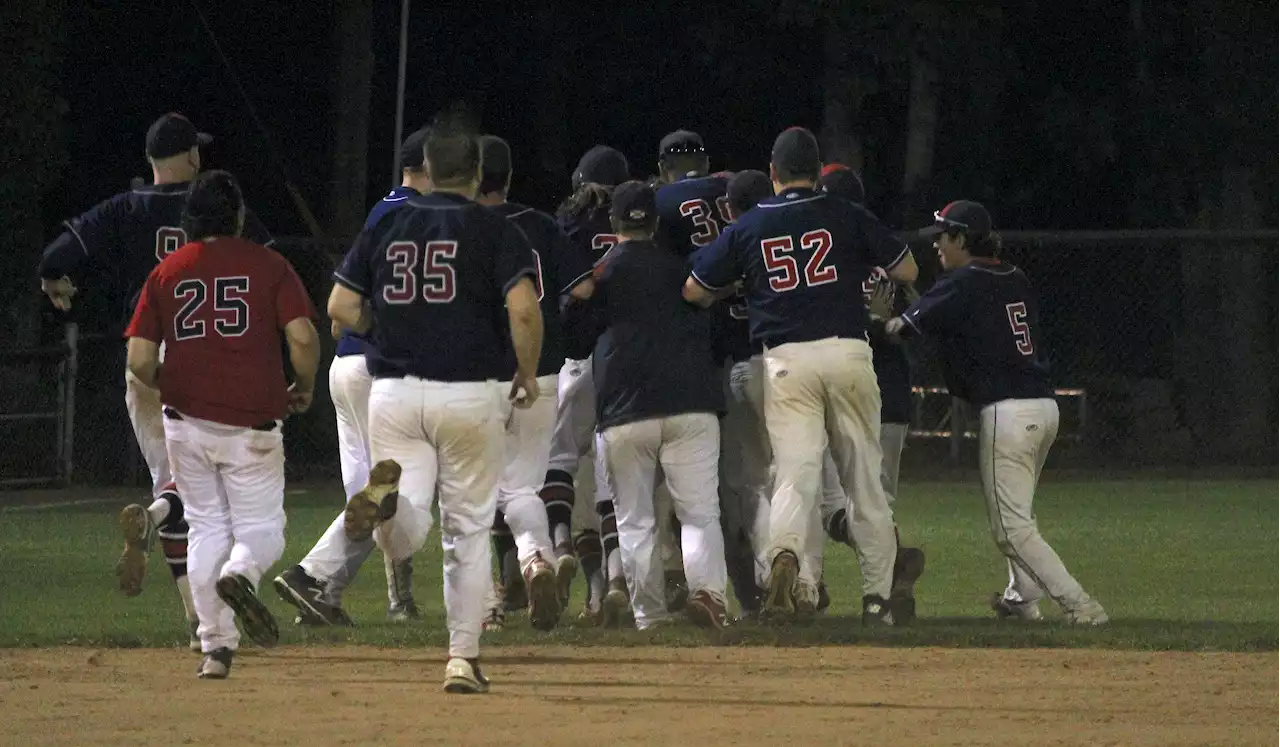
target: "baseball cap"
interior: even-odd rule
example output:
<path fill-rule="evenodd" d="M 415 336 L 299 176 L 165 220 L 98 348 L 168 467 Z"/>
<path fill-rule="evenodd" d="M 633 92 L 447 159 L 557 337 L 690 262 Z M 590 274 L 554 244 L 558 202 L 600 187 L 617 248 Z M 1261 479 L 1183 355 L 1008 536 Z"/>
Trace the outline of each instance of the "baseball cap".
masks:
<path fill-rule="evenodd" d="M 618 224 L 629 226 L 637 226 L 651 223 L 657 217 L 656 194 L 652 187 L 642 181 L 632 180 L 619 185 L 613 191 L 610 215 Z"/>
<path fill-rule="evenodd" d="M 775 167 L 792 174 L 818 174 L 822 167 L 817 140 L 809 130 L 801 127 L 792 127 L 779 134 L 775 140 L 771 153 L 771 162 Z"/>
<path fill-rule="evenodd" d="M 425 164 L 425 149 L 426 141 L 432 130 L 428 127 L 423 127 L 413 132 L 406 137 L 399 150 L 399 157 L 401 169 L 422 169 Z"/>
<path fill-rule="evenodd" d="M 582 156 L 572 176 L 572 185 L 575 190 L 584 183 L 593 182 L 608 186 L 615 186 L 630 179 L 629 165 L 625 156 L 614 148 L 597 144 Z"/>
<path fill-rule="evenodd" d="M 727 186 L 727 198 L 736 215 L 741 215 L 757 205 L 762 200 L 774 194 L 771 179 L 764 172 L 756 170 L 744 170 L 734 175 L 730 180 Z"/>
<path fill-rule="evenodd" d="M 855 171 L 843 164 L 834 163 L 823 166 L 819 181 L 821 189 L 827 193 L 836 195 L 860 204 L 865 201 L 865 191 L 863 183 Z"/>
<path fill-rule="evenodd" d="M 949 203 L 940 210 L 934 213 L 935 223 L 932 227 L 922 229 L 918 234 L 922 236 L 932 236 L 950 230 L 961 230 L 973 239 L 985 238 L 992 230 L 991 217 L 984 206 L 974 201 L 960 200 Z"/>
<path fill-rule="evenodd" d="M 212 141 L 212 136 L 199 132 L 193 124 L 184 115 L 171 111 L 157 119 L 149 128 L 146 138 L 146 155 L 153 159 L 168 158 L 185 152 L 198 145 L 206 145 Z"/>
<path fill-rule="evenodd" d="M 663 158 L 669 155 L 698 154 L 705 154 L 705 145 L 701 136 L 694 132 L 681 129 L 668 134 L 661 139 L 659 147 L 659 157 Z"/>
<path fill-rule="evenodd" d="M 490 135 L 480 137 L 481 163 L 481 182 L 478 192 L 484 194 L 499 191 L 505 189 L 512 167 L 510 145 L 500 137 Z"/>

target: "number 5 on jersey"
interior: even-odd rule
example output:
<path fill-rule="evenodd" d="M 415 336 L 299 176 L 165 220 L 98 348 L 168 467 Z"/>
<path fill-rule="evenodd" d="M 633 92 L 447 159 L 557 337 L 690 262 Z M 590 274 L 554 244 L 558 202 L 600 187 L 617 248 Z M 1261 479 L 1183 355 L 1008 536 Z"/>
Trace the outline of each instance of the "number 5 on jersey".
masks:
<path fill-rule="evenodd" d="M 1020 302 L 1006 304 L 1007 317 L 1014 335 L 1018 352 L 1025 356 L 1034 355 L 1034 344 L 1032 340 L 1030 326 L 1026 323 L 1027 310 L 1025 303 Z"/>

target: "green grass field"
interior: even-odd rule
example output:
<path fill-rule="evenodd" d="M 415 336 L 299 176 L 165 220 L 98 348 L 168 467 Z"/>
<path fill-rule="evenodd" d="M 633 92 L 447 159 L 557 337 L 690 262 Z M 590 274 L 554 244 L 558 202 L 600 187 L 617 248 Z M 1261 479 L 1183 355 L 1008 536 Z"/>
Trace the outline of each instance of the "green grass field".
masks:
<path fill-rule="evenodd" d="M 1046 484 L 1036 501 L 1043 533 L 1084 586 L 1108 608 L 1114 623 L 1103 630 L 1073 630 L 1056 622 L 1060 613 L 1043 604 L 1051 621 L 1038 627 L 995 622 L 986 607 L 987 596 L 1005 584 L 1004 565 L 988 535 L 983 504 L 975 482 L 905 484 L 896 512 L 905 539 L 927 549 L 928 569 L 918 588 L 920 620 L 911 628 L 865 634 L 857 619 L 859 600 L 857 562 L 851 550 L 833 544 L 828 547 L 826 576 L 834 600 L 830 612 L 811 626 L 778 631 L 744 623 L 736 634 L 740 643 L 795 645 L 862 643 L 894 645 L 1090 647 L 1159 650 L 1275 651 L 1277 647 L 1277 497 L 1275 481 L 1174 481 L 1132 480 Z M 113 567 L 119 550 L 115 518 L 122 502 L 98 500 L 103 492 L 74 490 L 48 494 L 48 499 L 80 505 L 9 507 L 0 514 L 0 647 L 60 645 L 169 646 L 186 645 L 179 604 L 161 557 L 153 557 L 143 595 L 127 600 L 116 589 Z M 402 626 L 385 622 L 385 580 L 380 562 L 371 562 L 347 594 L 346 605 L 359 627 L 345 630 L 303 631 L 291 625 L 292 611 L 267 588 L 263 596 L 282 621 L 282 643 L 342 642 L 387 645 L 441 645 L 446 641 L 440 587 L 440 550 L 434 535 L 417 564 L 416 597 L 429 611 L 423 622 Z M 507 632 L 485 637 L 493 644 L 550 642 L 586 645 L 700 644 L 701 631 L 680 626 L 655 633 L 598 630 L 569 623 L 581 607 L 581 583 L 565 625 L 549 635 L 532 632 L 521 617 L 509 618 Z M 288 497 L 288 548 L 276 571 L 302 557 L 341 505 L 340 490 L 336 486 L 292 491 Z"/>

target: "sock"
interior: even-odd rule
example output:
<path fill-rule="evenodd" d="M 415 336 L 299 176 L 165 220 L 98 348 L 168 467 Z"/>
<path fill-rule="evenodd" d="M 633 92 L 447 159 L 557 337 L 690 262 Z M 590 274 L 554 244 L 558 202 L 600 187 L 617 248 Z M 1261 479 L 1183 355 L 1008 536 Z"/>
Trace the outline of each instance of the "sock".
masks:
<path fill-rule="evenodd" d="M 169 483 L 153 501 L 147 509 L 153 523 L 158 526 L 164 523 L 170 514 L 172 509 L 170 501 L 170 497 L 177 498 L 176 483 Z M 179 513 L 181 513 L 181 508 L 179 502 Z"/>
<path fill-rule="evenodd" d="M 601 542 L 606 561 L 606 574 L 608 579 L 622 578 L 617 524 L 614 504 L 610 499 L 596 502 L 596 509 L 601 521 Z"/>
<path fill-rule="evenodd" d="M 152 510 L 159 505 L 163 506 L 164 519 L 157 523 L 157 533 L 167 565 L 175 579 L 184 579 L 187 574 L 187 544 L 189 527 L 185 520 L 182 501 L 171 485 L 156 500 L 148 510 L 154 518 L 155 514 Z"/>
<path fill-rule="evenodd" d="M 491 536 L 495 555 L 498 560 L 501 583 L 505 586 L 509 586 L 515 580 L 508 578 L 507 565 L 504 561 L 508 552 L 516 549 L 516 544 L 512 532 L 507 524 L 503 512 L 497 511 L 491 532 Z"/>
<path fill-rule="evenodd" d="M 570 529 L 572 522 L 572 512 L 575 499 L 573 476 L 564 471 L 552 469 L 547 471 L 542 490 L 538 494 L 544 502 L 553 542 L 558 548 L 570 542 Z"/>
<path fill-rule="evenodd" d="M 851 539 L 849 534 L 847 520 L 847 509 L 840 508 L 830 516 L 826 522 L 825 528 L 828 535 L 834 541 L 848 545 L 852 545 Z"/>
<path fill-rule="evenodd" d="M 623 579 L 624 576 L 619 548 L 615 548 L 608 552 L 607 557 L 606 570 L 609 581 Z"/>

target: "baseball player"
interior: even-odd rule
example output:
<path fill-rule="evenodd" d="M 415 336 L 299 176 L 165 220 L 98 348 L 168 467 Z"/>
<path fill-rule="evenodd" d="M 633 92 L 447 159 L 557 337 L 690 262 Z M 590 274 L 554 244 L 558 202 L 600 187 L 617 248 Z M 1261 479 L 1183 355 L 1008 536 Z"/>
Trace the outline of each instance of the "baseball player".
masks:
<path fill-rule="evenodd" d="M 911 400 L 910 368 L 904 347 L 883 335 L 883 323 L 907 305 L 897 285 L 879 268 L 873 268 L 862 288 L 872 323 L 869 333 L 874 365 L 881 398 L 880 442 L 883 455 L 880 481 L 891 506 L 898 493 L 899 471 L 901 456 L 910 420 Z M 925 557 L 921 548 L 904 547 L 899 543 L 890 600 L 897 624 L 909 623 L 915 616 L 914 585 L 924 571 Z M 838 469 L 829 454 L 824 460 L 823 489 L 821 508 L 824 526 L 831 539 L 847 545 L 852 545 L 847 522 L 847 498 L 839 480 Z M 825 193 L 842 197 L 860 205 L 865 202 L 865 190 L 858 174 L 843 164 L 827 164 L 822 171 L 819 185 Z M 820 584 L 820 610 L 829 604 L 825 585 Z M 917 297 L 911 285 L 903 287 L 908 298 Z"/>
<path fill-rule="evenodd" d="M 371 536 L 355 542 L 346 536 L 344 512 L 339 514 L 306 557 L 298 564 L 287 569 L 273 580 L 273 585 L 280 598 L 299 609 L 298 623 L 305 625 L 351 625 L 351 620 L 341 605 L 342 593 L 376 546 Z M 329 371 L 330 394 L 336 411 L 340 463 L 345 493 L 349 500 L 367 485 L 371 467 L 368 424 L 368 401 L 373 379 L 368 370 L 366 355 L 371 344 L 369 337 L 340 329 L 335 323 L 333 331 L 339 340 Z M 429 130 L 423 127 L 407 136 L 400 149 L 402 183 L 376 204 L 367 218 L 362 230 L 369 231 L 387 215 L 404 205 L 410 197 L 430 192 L 430 180 L 425 163 L 425 143 Z M 408 557 L 393 565 L 388 556 L 384 556 L 388 585 L 388 618 L 394 622 L 405 622 L 419 617 L 420 613 L 412 597 L 412 562 Z"/>
<path fill-rule="evenodd" d="M 971 403 L 980 413 L 980 472 L 993 538 L 1008 562 L 1010 581 L 1003 594 L 995 594 L 992 605 L 998 617 L 1040 620 L 1039 601 L 1046 594 L 1061 606 L 1069 623 L 1099 626 L 1109 621 L 1104 608 L 1087 594 L 1040 534 L 1032 507 L 1036 485 L 1059 428 L 1059 410 L 1048 379 L 1048 366 L 1040 343 L 1038 302 L 1023 271 L 998 259 L 999 242 L 988 211 L 978 203 L 964 200 L 950 203 L 935 214 L 935 225 L 925 233 L 933 234 L 942 269 L 951 271 L 903 313 L 887 322 L 886 333 L 907 337 L 918 334 L 935 335 L 940 342 L 949 392 Z"/>
<path fill-rule="evenodd" d="M 515 409 L 507 420 L 503 475 L 499 480 L 497 506 L 513 541 L 533 627 L 545 630 L 556 626 L 564 601 L 557 590 L 568 587 L 577 568 L 571 555 L 556 559 L 550 538 L 546 508 L 538 494 L 546 474 L 557 410 L 558 373 L 566 360 L 562 326 L 560 320 L 560 290 L 571 280 L 590 270 L 590 264 L 572 264 L 581 257 L 570 250 L 567 238 L 551 216 L 507 199 L 512 173 L 511 147 L 502 138 L 487 136 L 481 138 L 482 177 L 476 201 L 512 221 L 531 241 L 543 322 L 543 345 L 537 368 L 539 390 L 544 393 L 527 409 Z M 501 627 L 504 606 L 490 603 L 486 621 L 488 628 Z"/>
<path fill-rule="evenodd" d="M 892 516 L 880 484 L 879 396 L 866 335 L 867 313 L 859 290 L 872 266 L 881 266 L 898 282 L 912 282 L 918 272 L 908 249 L 865 209 L 814 190 L 821 166 L 816 139 L 807 129 L 791 128 L 775 139 L 769 171 L 777 196 L 762 202 L 693 257 L 693 271 L 685 286 L 686 299 L 706 307 L 732 292 L 742 278 L 753 340 L 763 345 L 765 422 L 776 465 L 765 560 L 771 569 L 763 614 L 777 621 L 816 612 L 818 569 L 801 558 L 817 523 L 822 453 L 829 444 L 849 493 L 851 525 L 863 574 L 863 624 L 893 624 L 888 604 L 896 546 Z"/>
<path fill-rule="evenodd" d="M 373 330 L 373 346 L 365 355 L 374 381 L 368 402 L 372 459 L 401 467 L 396 491 L 389 478 L 348 502 L 344 530 L 355 539 L 373 533 L 379 546 L 397 562 L 422 548 L 432 522 L 431 508 L 438 494 L 444 562 L 444 593 L 450 644 L 443 689 L 452 693 L 482 693 L 490 688 L 478 665 L 484 595 L 491 584 L 488 534 L 494 518 L 503 447 L 504 403 L 496 382 L 511 379 L 510 397 L 518 407 L 530 407 L 539 397 L 537 374 L 542 335 L 542 317 L 537 296 L 535 261 L 527 239 L 513 223 L 473 201 L 481 168 L 478 138 L 448 120 L 438 120 L 427 139 L 426 155 L 433 193 L 414 198 L 359 237 L 339 268 L 328 306 L 330 317 L 346 328 L 363 334 Z M 517 367 L 512 377 L 508 344 L 513 346 Z"/>
<path fill-rule="evenodd" d="M 593 355 L 599 432 L 608 483 L 616 506 L 621 553 L 637 628 L 646 629 L 669 619 L 655 505 L 656 472 L 661 464 L 681 526 L 684 567 L 692 590 L 685 609 L 692 622 L 718 635 L 728 624 L 725 606 L 726 571 L 718 503 L 719 426 L 716 413 L 723 408 L 723 395 L 710 354 L 710 313 L 686 305 L 679 290 L 688 272 L 684 258 L 652 240 L 659 219 L 655 191 L 643 182 L 631 181 L 616 187 L 611 207 L 611 222 L 620 242 L 596 266 L 591 276 L 574 289 L 574 298 L 591 298 L 603 311 L 606 326 Z"/>
<path fill-rule="evenodd" d="M 567 605 L 573 572 L 579 564 L 588 584 L 585 617 L 593 618 L 602 612 L 603 600 L 608 593 L 607 579 L 614 579 L 613 612 L 625 595 L 619 596 L 622 574 L 613 509 L 598 457 L 594 462 L 596 496 L 594 517 L 585 508 L 576 509 L 575 475 L 582 460 L 593 448 L 595 420 L 595 396 L 591 375 L 591 353 L 595 343 L 594 336 L 577 331 L 594 327 L 591 320 L 568 318 L 565 325 L 565 360 L 558 377 L 558 405 L 547 472 L 540 495 L 545 504 L 557 558 L 557 573 L 562 582 L 561 599 Z M 609 204 L 613 187 L 629 179 L 629 162 L 621 152 L 599 144 L 583 155 L 572 176 L 573 193 L 558 209 L 556 218 L 569 240 L 572 253 L 596 261 L 618 242 L 609 222 Z M 574 539 L 570 532 L 576 513 L 583 531 Z"/>
<path fill-rule="evenodd" d="M 189 241 L 181 225 L 182 210 L 189 186 L 201 167 L 200 146 L 211 142 L 211 136 L 201 132 L 183 115 L 171 112 L 157 119 L 148 130 L 145 146 L 154 181 L 112 197 L 64 225 L 66 230 L 44 249 L 39 269 L 42 290 L 59 310 L 69 311 L 79 282 L 94 290 L 108 293 L 120 312 L 107 326 L 121 330 L 130 319 L 147 275 L 160 261 Z M 128 596 L 140 595 L 149 554 L 158 538 L 183 603 L 193 651 L 201 646 L 195 632 L 197 617 L 187 577 L 188 527 L 166 452 L 159 392 L 142 385 L 126 370 L 125 403 L 137 442 L 153 479 L 150 505 L 132 504 L 123 509 L 118 519 L 126 545 L 115 567 L 121 591 Z M 245 237 L 269 247 L 273 240 L 251 212 L 246 212 Z"/>
<path fill-rule="evenodd" d="M 302 283 L 287 261 L 270 249 L 239 238 L 246 215 L 240 189 L 229 173 L 211 170 L 193 181 L 179 224 L 190 241 L 171 254 L 149 274 L 128 330 L 128 369 L 144 386 L 159 388 L 169 457 L 189 523 L 189 574 L 204 656 L 198 672 L 199 678 L 226 679 L 240 641 L 237 620 L 251 639 L 263 646 L 274 645 L 278 637 L 276 622 L 256 594 L 260 578 L 284 551 L 284 456 L 281 426 L 287 412 L 304 412 L 311 404 L 319 358 L 319 340 L 312 322 L 314 312 Z M 280 346 L 281 331 L 287 340 L 295 381 L 286 385 Z M 159 350 L 162 342 L 167 350 L 162 371 Z"/>

